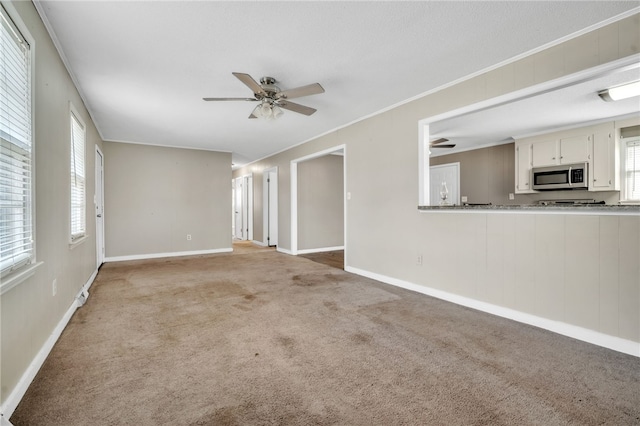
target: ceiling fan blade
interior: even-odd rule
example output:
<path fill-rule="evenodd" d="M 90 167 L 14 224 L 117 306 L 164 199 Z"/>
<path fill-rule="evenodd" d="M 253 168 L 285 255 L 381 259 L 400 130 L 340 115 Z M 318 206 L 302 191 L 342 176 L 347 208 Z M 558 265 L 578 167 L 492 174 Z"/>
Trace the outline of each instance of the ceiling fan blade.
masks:
<path fill-rule="evenodd" d="M 248 87 L 252 90 L 254 94 L 258 94 L 266 96 L 266 93 L 262 87 L 248 74 L 242 73 L 233 72 L 232 74 L 236 77 Z"/>
<path fill-rule="evenodd" d="M 253 98 L 203 98 L 204 101 L 257 101 L 257 99 Z"/>
<path fill-rule="evenodd" d="M 317 94 L 324 93 L 325 91 L 323 87 L 318 83 L 314 83 L 308 85 L 286 90 L 282 91 L 277 94 L 277 99 L 290 99 L 312 95 Z"/>
<path fill-rule="evenodd" d="M 248 118 L 251 119 L 257 119 L 258 117 L 252 112 Z"/>
<path fill-rule="evenodd" d="M 432 145 L 429 147 L 434 148 L 452 148 L 456 146 L 455 144 L 446 144 L 444 145 Z"/>
<path fill-rule="evenodd" d="M 434 140 L 430 142 L 430 145 L 433 146 L 437 144 L 438 144 L 449 141 L 448 139 L 444 138 L 441 138 Z"/>
<path fill-rule="evenodd" d="M 288 110 L 309 116 L 316 112 L 317 110 L 313 108 L 283 100 L 279 100 L 277 103 L 280 107 Z"/>

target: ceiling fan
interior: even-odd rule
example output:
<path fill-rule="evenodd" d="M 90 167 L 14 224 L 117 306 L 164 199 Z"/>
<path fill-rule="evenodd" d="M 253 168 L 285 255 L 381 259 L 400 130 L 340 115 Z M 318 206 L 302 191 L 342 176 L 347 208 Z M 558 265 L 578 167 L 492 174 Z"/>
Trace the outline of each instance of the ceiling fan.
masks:
<path fill-rule="evenodd" d="M 274 119 L 283 114 L 282 109 L 284 109 L 309 116 L 316 112 L 316 109 L 288 101 L 290 99 L 324 93 L 324 89 L 319 83 L 315 83 L 287 90 L 281 90 L 276 84 L 276 79 L 272 77 L 262 77 L 259 84 L 249 74 L 233 72 L 232 74 L 253 91 L 255 97 L 251 98 L 203 98 L 204 101 L 244 101 L 261 102 L 253 111 L 248 118 L 252 119 L 259 118 Z"/>
<path fill-rule="evenodd" d="M 448 139 L 444 138 L 440 138 L 434 140 L 430 142 L 429 147 L 432 148 L 452 148 L 456 146 L 455 144 L 446 144 L 442 145 L 442 143 L 450 141 Z"/>

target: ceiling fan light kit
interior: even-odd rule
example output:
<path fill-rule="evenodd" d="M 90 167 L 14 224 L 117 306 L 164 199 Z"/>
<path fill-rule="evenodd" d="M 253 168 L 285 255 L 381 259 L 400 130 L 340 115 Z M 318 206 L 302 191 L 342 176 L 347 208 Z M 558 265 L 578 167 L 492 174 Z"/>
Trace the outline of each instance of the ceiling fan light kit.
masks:
<path fill-rule="evenodd" d="M 248 74 L 234 72 L 232 74 L 254 92 L 254 98 L 203 98 L 204 101 L 257 101 L 261 103 L 249 115 L 250 119 L 257 118 L 261 118 L 269 120 L 274 120 L 283 115 L 283 109 L 309 116 L 316 112 L 316 109 L 291 102 L 288 99 L 324 93 L 324 89 L 319 83 L 315 83 L 283 91 L 276 84 L 276 79 L 272 77 L 262 77 L 259 84 Z"/>
<path fill-rule="evenodd" d="M 268 120 L 274 120 L 280 117 L 283 113 L 282 109 L 278 105 L 272 104 L 265 100 L 263 100 L 259 105 L 255 107 L 252 113 L 249 118 L 260 118 Z"/>

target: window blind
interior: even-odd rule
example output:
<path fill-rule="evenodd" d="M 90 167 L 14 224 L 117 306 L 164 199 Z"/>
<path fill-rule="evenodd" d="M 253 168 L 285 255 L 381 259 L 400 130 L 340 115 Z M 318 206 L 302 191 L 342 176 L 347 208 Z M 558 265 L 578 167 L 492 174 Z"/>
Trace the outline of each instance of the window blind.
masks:
<path fill-rule="evenodd" d="M 626 200 L 640 200 L 640 138 L 637 137 L 625 142 L 625 182 Z"/>
<path fill-rule="evenodd" d="M 33 258 L 32 217 L 32 148 L 31 115 L 30 52 L 28 44 L 9 16 L 4 8 L 0 6 L 1 23 L 0 40 L 0 199 L 0 274 L 4 275 L 30 262 Z"/>
<path fill-rule="evenodd" d="M 85 235 L 86 222 L 85 205 L 85 130 L 82 124 L 72 111 L 71 116 L 71 156 L 70 160 L 71 184 L 71 240 L 73 241 Z"/>

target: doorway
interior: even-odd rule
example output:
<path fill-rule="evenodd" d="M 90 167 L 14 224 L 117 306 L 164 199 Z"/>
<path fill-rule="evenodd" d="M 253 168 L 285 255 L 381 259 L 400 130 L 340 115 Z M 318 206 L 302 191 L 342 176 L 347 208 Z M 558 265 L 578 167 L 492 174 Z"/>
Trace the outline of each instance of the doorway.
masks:
<path fill-rule="evenodd" d="M 347 209 L 349 194 L 346 189 L 347 187 L 347 151 L 345 145 L 341 145 L 306 156 L 291 161 L 291 254 L 295 255 L 319 252 L 344 250 L 344 265 L 347 266 Z M 342 245 L 336 246 L 315 248 L 299 250 L 299 216 L 300 210 L 298 188 L 298 168 L 299 164 L 309 160 L 317 159 L 329 155 L 337 155 L 342 156 L 342 176 L 343 184 L 340 192 L 343 201 L 342 206 L 342 223 L 343 227 L 342 238 Z"/>
<path fill-rule="evenodd" d="M 248 175 L 237 178 L 233 180 L 234 184 L 232 192 L 233 196 L 234 214 L 232 227 L 234 232 L 234 238 L 241 240 L 253 240 L 253 179 L 252 175 Z"/>
<path fill-rule="evenodd" d="M 103 155 L 99 148 L 96 145 L 95 164 L 95 190 L 94 201 L 96 212 L 96 259 L 97 263 L 96 268 L 99 268 L 104 262 L 105 251 L 104 232 L 104 160 Z"/>
<path fill-rule="evenodd" d="M 265 245 L 270 247 L 278 245 L 278 167 L 272 167 L 274 168 L 266 169 L 263 173 L 263 242 Z"/>

